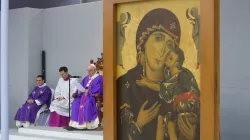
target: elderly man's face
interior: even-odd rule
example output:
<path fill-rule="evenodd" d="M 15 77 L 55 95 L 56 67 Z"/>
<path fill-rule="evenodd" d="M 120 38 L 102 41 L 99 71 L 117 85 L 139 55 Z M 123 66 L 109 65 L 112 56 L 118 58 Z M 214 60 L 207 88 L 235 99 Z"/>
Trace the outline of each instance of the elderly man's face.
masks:
<path fill-rule="evenodd" d="M 91 67 L 93 66 L 89 66 L 88 69 L 88 74 L 91 78 L 96 72 L 95 68 Z"/>

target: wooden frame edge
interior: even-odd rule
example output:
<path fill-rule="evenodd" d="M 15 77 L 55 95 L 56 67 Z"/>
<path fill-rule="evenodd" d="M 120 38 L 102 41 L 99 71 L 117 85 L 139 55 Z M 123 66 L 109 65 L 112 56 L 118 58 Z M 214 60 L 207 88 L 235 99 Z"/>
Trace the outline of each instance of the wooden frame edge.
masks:
<path fill-rule="evenodd" d="M 217 90 L 215 97 L 216 98 L 215 101 L 215 119 L 216 117 L 215 122 L 216 126 L 215 131 L 215 140 L 220 140 L 220 0 L 216 0 L 214 5 L 215 7 L 215 14 L 214 12 L 215 20 L 215 39 L 215 52 L 216 74 L 216 88 L 217 86 L 216 92 Z"/>
<path fill-rule="evenodd" d="M 220 132 L 219 123 L 220 123 L 219 118 L 220 86 L 220 63 L 219 59 L 220 55 L 219 41 L 219 0 L 201 0 L 201 37 L 200 35 L 201 43 L 201 82 L 201 121 L 204 121 L 201 124 L 201 138 L 199 139 L 206 140 L 219 140 L 219 130 Z"/>
<path fill-rule="evenodd" d="M 103 70 L 104 74 L 104 83 L 103 90 L 105 94 L 104 95 L 104 117 L 103 116 L 104 120 L 103 122 L 104 126 L 103 137 L 104 135 L 104 140 L 116 140 L 116 87 L 116 69 L 115 65 L 116 59 L 116 48 L 115 41 L 116 43 L 115 28 L 115 23 L 116 19 L 115 12 L 115 7 L 112 0 L 104 0 L 103 5 L 103 30 L 104 28 L 103 35 L 103 58 L 105 65 L 104 63 L 105 66 Z M 104 84 L 107 83 L 109 84 Z"/>

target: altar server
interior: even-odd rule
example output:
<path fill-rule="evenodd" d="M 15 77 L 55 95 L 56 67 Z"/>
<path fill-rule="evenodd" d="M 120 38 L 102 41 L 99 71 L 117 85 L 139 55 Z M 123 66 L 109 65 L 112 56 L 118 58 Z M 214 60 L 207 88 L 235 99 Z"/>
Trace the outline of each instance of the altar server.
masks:
<path fill-rule="evenodd" d="M 59 70 L 61 77 L 58 82 L 57 86 L 55 90 L 54 100 L 51 104 L 50 109 L 50 115 L 49 126 L 54 127 L 68 127 L 69 123 L 69 101 L 70 103 L 73 98 L 71 98 L 72 94 L 76 92 L 76 89 L 77 79 L 73 78 L 70 78 L 70 74 L 68 72 L 68 68 L 66 67 L 61 67 Z M 70 81 L 70 98 L 69 95 L 69 79 Z"/>

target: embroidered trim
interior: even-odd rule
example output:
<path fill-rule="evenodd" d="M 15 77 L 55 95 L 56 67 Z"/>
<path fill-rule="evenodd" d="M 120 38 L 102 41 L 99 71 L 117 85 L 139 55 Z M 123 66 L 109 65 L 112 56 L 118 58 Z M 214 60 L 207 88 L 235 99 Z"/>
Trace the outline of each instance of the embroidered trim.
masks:
<path fill-rule="evenodd" d="M 141 46 L 145 43 L 144 40 L 146 37 L 147 39 L 147 35 L 148 35 L 152 32 L 154 31 L 161 30 L 163 31 L 172 37 L 173 37 L 173 39 L 176 45 L 178 46 L 178 41 L 177 43 L 178 36 L 175 35 L 164 27 L 165 26 L 159 25 L 160 26 L 154 25 L 153 24 L 152 28 L 147 28 L 147 30 L 143 32 L 142 33 L 141 37 L 139 38 L 140 42 L 137 47 L 137 49 L 140 53 L 141 51 Z"/>

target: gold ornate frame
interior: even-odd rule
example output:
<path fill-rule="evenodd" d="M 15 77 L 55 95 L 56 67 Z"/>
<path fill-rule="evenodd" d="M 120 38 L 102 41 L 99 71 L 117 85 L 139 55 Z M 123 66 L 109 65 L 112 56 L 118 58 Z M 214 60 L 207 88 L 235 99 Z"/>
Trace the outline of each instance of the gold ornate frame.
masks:
<path fill-rule="evenodd" d="M 200 0 L 201 14 L 201 24 L 200 29 L 201 33 L 200 37 L 201 43 L 201 83 L 201 94 L 200 98 L 201 102 L 201 115 L 200 140 L 219 140 L 220 134 L 220 120 L 219 118 L 220 110 L 220 49 L 219 42 L 220 38 L 219 34 L 219 26 L 220 18 L 219 14 L 220 0 Z M 104 140 L 117 140 L 117 132 L 116 125 L 117 121 L 116 114 L 116 51 L 116 5 L 119 4 L 132 2 L 147 1 L 145 0 L 103 0 L 104 7 L 104 25 L 103 23 L 104 32 L 103 36 L 104 44 L 103 50 L 104 54 L 104 61 L 105 65 L 104 70 L 104 111 Z"/>

